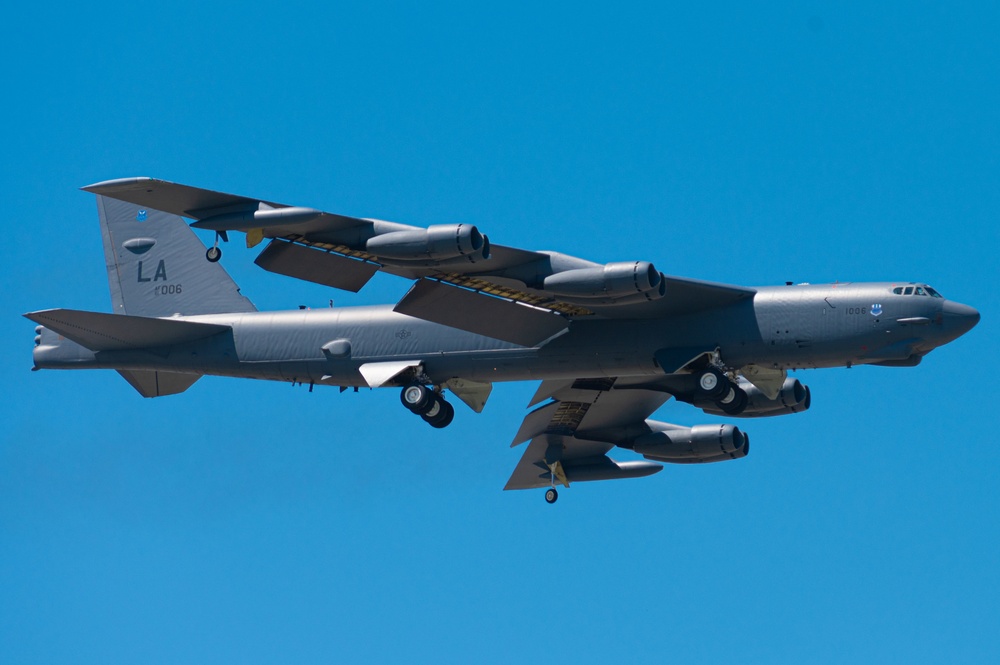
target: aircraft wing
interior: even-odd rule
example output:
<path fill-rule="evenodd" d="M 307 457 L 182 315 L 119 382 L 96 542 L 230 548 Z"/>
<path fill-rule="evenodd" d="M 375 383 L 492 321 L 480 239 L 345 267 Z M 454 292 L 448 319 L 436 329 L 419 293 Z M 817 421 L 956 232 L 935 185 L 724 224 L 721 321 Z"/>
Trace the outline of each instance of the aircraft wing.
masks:
<path fill-rule="evenodd" d="M 661 464 L 645 461 L 618 462 L 608 457 L 607 453 L 618 444 L 624 444 L 651 430 L 645 420 L 670 398 L 669 393 L 641 388 L 637 380 L 630 379 L 599 378 L 559 381 L 544 381 L 536 394 L 550 396 L 553 400 L 528 414 L 513 441 L 512 447 L 530 441 L 504 489 L 526 489 L 550 486 L 553 475 L 557 482 L 569 487 L 570 482 L 638 477 L 654 474 L 663 468 Z"/>
<path fill-rule="evenodd" d="M 318 210 L 211 191 L 150 178 L 127 178 L 88 185 L 83 190 L 194 219 L 193 227 L 216 231 L 225 238 L 229 231 L 246 232 L 248 247 L 271 239 L 255 262 L 266 270 L 356 293 L 379 271 L 418 281 L 394 308 L 400 313 L 526 346 L 538 346 L 566 331 L 572 320 L 590 317 L 615 318 L 657 318 L 730 305 L 753 296 L 754 289 L 663 275 L 647 261 L 626 261 L 601 264 L 555 252 L 526 250 L 492 243 L 471 224 L 442 224 L 425 228 L 373 219 L 351 217 Z"/>

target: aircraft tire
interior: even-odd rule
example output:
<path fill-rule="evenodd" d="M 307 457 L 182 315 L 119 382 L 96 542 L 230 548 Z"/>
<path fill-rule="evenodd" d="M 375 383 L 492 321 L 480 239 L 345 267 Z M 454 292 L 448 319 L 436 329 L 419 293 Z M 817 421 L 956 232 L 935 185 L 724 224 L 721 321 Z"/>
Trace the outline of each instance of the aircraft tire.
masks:
<path fill-rule="evenodd" d="M 749 399 L 747 393 L 741 388 L 737 386 L 732 386 L 732 390 L 734 394 L 733 399 L 728 402 L 717 401 L 715 406 L 728 415 L 735 416 L 741 414 L 747 407 Z"/>
<path fill-rule="evenodd" d="M 433 392 L 423 385 L 413 384 L 403 388 L 400 395 L 401 403 L 412 412 L 420 415 L 424 415 L 432 408 L 435 403 L 435 397 Z"/>
<path fill-rule="evenodd" d="M 435 406 L 437 409 L 432 408 L 427 415 L 423 415 L 422 418 L 433 427 L 438 429 L 446 427 L 453 421 L 455 413 L 452 404 L 437 396 Z"/>
<path fill-rule="evenodd" d="M 216 246 L 213 246 L 206 251 L 206 258 L 209 262 L 214 263 L 218 262 L 222 256 L 222 249 Z"/>
<path fill-rule="evenodd" d="M 725 375 L 719 369 L 711 368 L 701 373 L 698 377 L 698 391 L 707 399 L 712 400 L 716 400 L 720 399 L 726 395 L 732 384 Z"/>
<path fill-rule="evenodd" d="M 558 491 L 554 488 L 549 488 L 545 493 L 545 499 L 548 504 L 553 504 L 557 501 L 558 497 Z"/>

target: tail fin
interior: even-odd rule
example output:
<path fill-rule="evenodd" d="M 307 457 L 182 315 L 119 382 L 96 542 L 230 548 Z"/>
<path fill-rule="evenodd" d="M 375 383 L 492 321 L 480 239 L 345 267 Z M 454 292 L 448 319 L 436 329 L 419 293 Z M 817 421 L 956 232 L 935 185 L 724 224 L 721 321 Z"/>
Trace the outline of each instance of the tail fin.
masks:
<path fill-rule="evenodd" d="M 240 294 L 239 288 L 220 264 L 209 262 L 205 255 L 205 247 L 180 216 L 97 195 L 98 207 L 114 313 L 150 317 L 257 311 L 251 301 Z"/>

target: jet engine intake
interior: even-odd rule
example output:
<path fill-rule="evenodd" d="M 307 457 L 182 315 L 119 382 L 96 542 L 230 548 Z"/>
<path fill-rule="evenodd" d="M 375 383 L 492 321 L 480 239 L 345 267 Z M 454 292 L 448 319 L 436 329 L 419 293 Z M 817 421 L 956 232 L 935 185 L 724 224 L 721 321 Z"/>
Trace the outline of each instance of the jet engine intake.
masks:
<path fill-rule="evenodd" d="M 740 414 L 727 414 L 720 410 L 714 403 L 704 404 L 696 404 L 705 412 L 714 415 L 728 415 L 732 417 L 748 418 L 753 417 L 768 417 L 803 412 L 809 409 L 811 405 L 811 393 L 808 387 L 801 383 L 798 379 L 787 378 L 775 399 L 770 399 L 759 389 L 744 380 L 740 380 L 740 387 L 746 392 L 748 399 L 746 408 Z"/>
<path fill-rule="evenodd" d="M 374 236 L 366 242 L 366 251 L 381 259 L 396 262 L 431 264 L 455 262 L 465 262 L 474 263 L 488 259 L 490 255 L 488 238 L 480 233 L 475 226 L 467 224 L 451 224 L 447 225 L 433 225 L 428 228 L 409 231 L 396 231 Z"/>
<path fill-rule="evenodd" d="M 648 459 L 673 463 L 708 462 L 722 461 L 744 457 L 749 451 L 749 437 L 732 425 L 699 425 L 689 428 L 670 425 L 663 423 L 649 423 L 664 428 L 640 436 L 633 441 L 633 449 Z"/>
<path fill-rule="evenodd" d="M 574 299 L 610 299 L 617 302 L 625 299 L 634 300 L 655 300 L 665 295 L 665 281 L 662 276 L 651 263 L 643 261 L 613 262 L 597 268 L 580 268 L 563 271 L 544 277 L 542 289 L 558 296 Z"/>

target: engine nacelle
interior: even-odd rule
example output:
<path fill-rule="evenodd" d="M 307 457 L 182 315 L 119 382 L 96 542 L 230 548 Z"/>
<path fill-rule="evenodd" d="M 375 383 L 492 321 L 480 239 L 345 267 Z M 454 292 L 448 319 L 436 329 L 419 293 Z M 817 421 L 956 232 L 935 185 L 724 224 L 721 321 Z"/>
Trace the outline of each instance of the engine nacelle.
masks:
<path fill-rule="evenodd" d="M 658 430 L 640 436 L 633 441 L 633 449 L 647 458 L 670 463 L 713 462 L 740 458 L 747 455 L 749 448 L 749 437 L 732 425 L 699 425 L 689 428 L 670 425 L 663 423 L 650 423 Z"/>
<path fill-rule="evenodd" d="M 366 250 L 380 259 L 394 261 L 438 264 L 452 262 L 466 262 L 474 263 L 488 259 L 490 255 L 488 238 L 480 233 L 475 226 L 466 224 L 451 224 L 449 225 L 433 225 L 428 228 L 409 231 L 395 231 L 375 236 L 369 239 L 366 244 Z"/>
<path fill-rule="evenodd" d="M 744 418 L 777 416 L 803 412 L 809 409 L 811 405 L 811 393 L 808 387 L 801 383 L 798 379 L 788 378 L 784 383 L 776 399 L 770 399 L 759 389 L 742 379 L 739 386 L 747 393 L 748 401 L 746 408 L 739 414 L 735 415 L 723 413 L 714 403 L 696 405 L 708 414 Z"/>
<path fill-rule="evenodd" d="M 545 278 L 541 288 L 555 295 L 575 299 L 609 299 L 617 303 L 626 298 L 641 300 L 657 299 L 665 295 L 665 282 L 662 276 L 651 263 L 643 261 L 609 263 L 602 267 L 572 269 L 556 273 Z"/>

